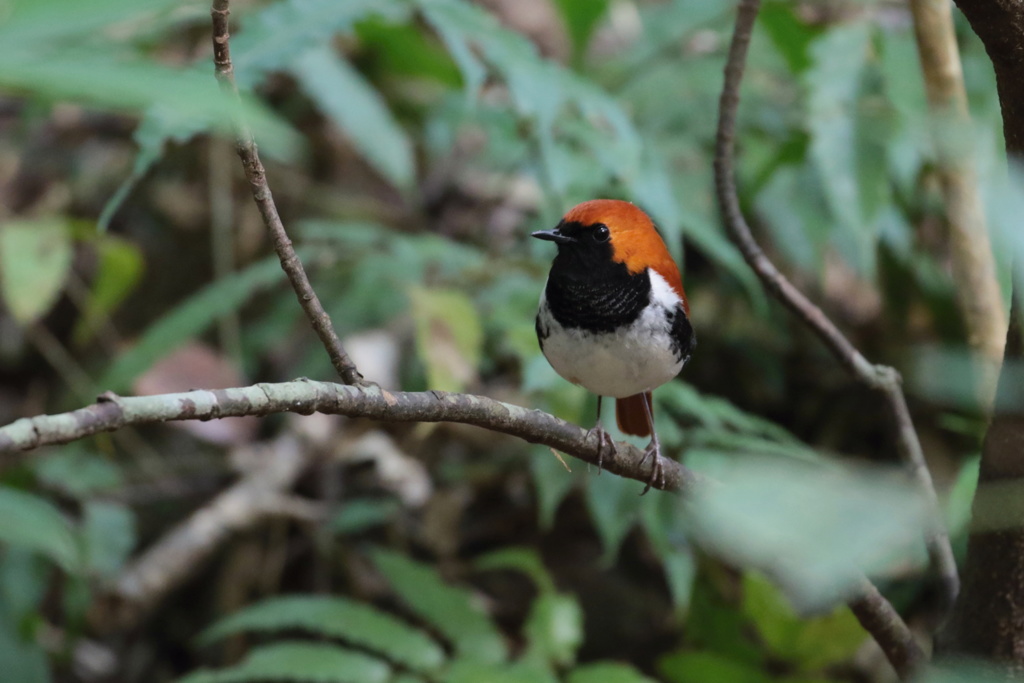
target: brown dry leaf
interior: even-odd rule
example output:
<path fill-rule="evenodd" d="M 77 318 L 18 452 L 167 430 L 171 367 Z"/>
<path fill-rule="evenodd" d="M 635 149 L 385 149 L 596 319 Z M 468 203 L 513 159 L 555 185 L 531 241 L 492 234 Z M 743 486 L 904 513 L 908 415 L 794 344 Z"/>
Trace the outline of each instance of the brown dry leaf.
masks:
<path fill-rule="evenodd" d="M 153 365 L 133 383 L 133 392 L 139 395 L 149 395 L 182 392 L 198 389 L 218 389 L 242 386 L 247 382 L 232 361 L 214 349 L 199 342 L 190 342 L 171 353 Z M 259 419 L 255 417 L 226 418 L 204 422 L 198 421 L 183 421 L 167 423 L 172 427 L 182 429 L 203 440 L 221 445 L 235 445 L 250 442 L 255 435 L 259 425 Z"/>

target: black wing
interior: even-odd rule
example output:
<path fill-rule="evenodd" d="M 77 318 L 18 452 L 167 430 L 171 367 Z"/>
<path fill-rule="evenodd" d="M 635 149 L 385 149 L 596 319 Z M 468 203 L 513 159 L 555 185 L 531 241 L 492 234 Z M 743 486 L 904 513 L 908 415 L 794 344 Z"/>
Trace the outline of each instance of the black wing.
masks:
<path fill-rule="evenodd" d="M 671 327 L 670 331 L 671 341 L 671 349 L 676 358 L 685 364 L 689 359 L 697 344 L 696 337 L 691 324 L 683 308 L 680 304 L 670 315 Z"/>

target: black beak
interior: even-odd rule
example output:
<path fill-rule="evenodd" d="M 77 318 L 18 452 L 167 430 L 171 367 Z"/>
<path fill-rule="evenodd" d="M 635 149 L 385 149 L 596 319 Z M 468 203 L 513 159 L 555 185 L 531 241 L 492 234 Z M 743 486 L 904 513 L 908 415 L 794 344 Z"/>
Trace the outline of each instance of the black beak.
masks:
<path fill-rule="evenodd" d="M 558 244 L 564 244 L 576 241 L 571 237 L 566 235 L 556 229 L 554 230 L 532 232 L 531 236 L 539 239 L 556 242 Z"/>

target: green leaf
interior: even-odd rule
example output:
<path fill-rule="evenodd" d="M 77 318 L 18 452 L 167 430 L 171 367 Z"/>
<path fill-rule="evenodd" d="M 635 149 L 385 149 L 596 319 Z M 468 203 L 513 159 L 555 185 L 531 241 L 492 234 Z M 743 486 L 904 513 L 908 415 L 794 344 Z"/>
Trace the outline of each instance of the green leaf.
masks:
<path fill-rule="evenodd" d="M 822 179 L 826 197 L 834 219 L 842 228 L 833 235 L 847 259 L 862 272 L 872 272 L 874 266 L 875 214 L 878 208 L 872 193 L 875 183 L 886 183 L 885 174 L 878 171 L 884 164 L 884 156 L 871 168 L 865 161 L 865 156 L 878 151 L 862 139 L 862 126 L 858 125 L 858 98 L 866 72 L 870 33 L 866 21 L 834 28 L 815 41 L 811 48 L 813 64 L 804 74 L 804 82 L 808 90 L 809 127 L 811 135 L 810 152 Z M 861 174 L 864 166 L 871 175 Z"/>
<path fill-rule="evenodd" d="M 585 494 L 587 506 L 602 542 L 603 552 L 601 562 L 606 566 L 611 566 L 626 535 L 636 523 L 643 500 L 639 495 L 642 484 L 622 477 L 605 475 L 587 477 Z"/>
<path fill-rule="evenodd" d="M 714 567 L 698 574 L 693 590 L 690 607 L 686 617 L 685 629 L 687 636 L 687 644 L 702 650 L 709 650 L 730 660 L 744 663 L 755 668 L 760 667 L 764 658 L 763 649 L 753 642 L 749 621 L 738 609 L 731 597 L 723 596 L 713 575 Z"/>
<path fill-rule="evenodd" d="M 109 235 L 102 235 L 94 242 L 98 261 L 90 293 L 73 333 L 74 342 L 79 345 L 89 341 L 103 320 L 109 317 L 112 313 L 135 287 L 141 277 L 143 269 L 143 258 L 139 249 L 134 245 L 120 238 Z"/>
<path fill-rule="evenodd" d="M 305 91 L 354 146 L 381 175 L 400 188 L 409 188 L 415 175 L 411 142 L 407 134 L 394 118 L 382 96 L 351 65 L 328 46 L 307 49 L 294 59 L 290 71 Z"/>
<path fill-rule="evenodd" d="M 572 472 L 566 471 L 565 465 L 549 449 L 545 448 L 537 452 L 530 460 L 530 469 L 535 488 L 537 498 L 539 522 L 542 529 L 550 529 L 554 521 L 554 517 L 558 507 L 572 488 L 575 478 Z M 535 364 L 551 367 L 544 358 L 540 357 Z"/>
<path fill-rule="evenodd" d="M 692 501 L 693 531 L 708 548 L 738 564 L 760 568 L 771 575 L 800 609 L 820 609 L 842 600 L 859 580 L 860 574 L 886 570 L 897 563 L 923 561 L 922 538 L 928 526 L 928 510 L 920 491 L 895 469 L 846 467 L 774 457 L 715 456 L 689 451 L 688 462 L 718 482 Z"/>
<path fill-rule="evenodd" d="M 143 334 L 134 347 L 120 354 L 99 382 L 99 386 L 116 391 L 123 390 L 140 374 L 161 358 L 188 340 L 200 334 L 220 317 L 237 309 L 258 291 L 266 289 L 284 279 L 284 274 L 276 256 L 260 261 L 207 286 L 152 324 Z M 296 251 L 302 257 L 308 256 L 310 250 L 301 248 Z"/>
<path fill-rule="evenodd" d="M 508 86 L 516 111 L 533 124 L 531 132 L 537 145 L 544 179 L 558 195 L 565 194 L 576 176 L 571 159 L 555 141 L 555 125 L 567 104 L 572 104 L 589 128 L 605 134 L 589 136 L 587 145 L 587 155 L 603 162 L 606 169 L 617 177 L 625 178 L 636 172 L 640 159 L 640 137 L 619 104 L 589 80 L 577 76 L 563 67 L 539 56 L 534 45 L 522 35 L 502 27 L 493 15 L 474 5 L 454 0 L 417 0 L 427 20 L 439 33 L 462 70 L 470 93 L 475 93 L 485 71 L 467 46 L 476 45 L 488 63 L 501 74 Z"/>
<path fill-rule="evenodd" d="M 395 518 L 403 507 L 398 500 L 391 498 L 356 498 L 347 501 L 330 521 L 330 527 L 333 532 L 341 534 L 351 534 L 358 533 L 383 524 Z"/>
<path fill-rule="evenodd" d="M 453 59 L 442 45 L 430 35 L 426 34 L 417 22 L 398 24 L 386 23 L 377 17 L 359 21 L 356 31 L 363 52 L 368 58 L 363 63 L 368 62 L 369 76 L 375 81 L 381 78 L 407 77 L 432 80 L 451 88 L 458 88 L 461 84 L 461 75 Z"/>
<path fill-rule="evenodd" d="M 41 603 L 46 596 L 53 578 L 54 568 L 49 561 L 31 550 L 15 546 L 6 546 L 0 556 L 0 611 L 7 612 L 0 621 L 12 624 L 23 624 L 39 615 Z"/>
<path fill-rule="evenodd" d="M 971 509 L 978 483 L 980 468 L 980 456 L 972 456 L 964 461 L 946 500 L 945 511 L 946 526 L 951 536 L 958 536 L 968 530 L 971 518 Z"/>
<path fill-rule="evenodd" d="M 438 34 L 445 44 L 462 75 L 467 98 L 470 103 L 475 101 L 486 78 L 487 69 L 470 46 L 470 37 L 456 28 L 457 22 L 449 21 L 445 15 L 443 5 L 438 4 L 435 8 L 423 1 L 422 6 L 425 19 Z"/>
<path fill-rule="evenodd" d="M 791 662 L 802 670 L 812 672 L 850 659 L 864 642 L 867 635 L 847 606 L 840 606 L 827 615 L 806 619 L 800 618 L 781 592 L 765 577 L 755 572 L 746 572 L 743 578 L 743 611 L 753 621 L 761 637 L 776 656 Z"/>
<path fill-rule="evenodd" d="M 295 57 L 296 46 L 311 48 L 329 44 L 335 34 L 350 29 L 355 21 L 371 16 L 382 16 L 398 19 L 407 13 L 408 5 L 398 0 L 348 0 L 339 3 L 335 0 L 280 0 L 243 19 L 242 28 L 232 40 L 232 57 L 237 79 L 241 88 L 253 88 L 268 72 L 286 69 Z"/>
<path fill-rule="evenodd" d="M 553 593 L 555 589 L 554 581 L 536 550 L 528 547 L 511 547 L 497 550 L 477 558 L 474 563 L 475 567 L 480 570 L 497 570 L 502 569 L 519 571 L 525 574 L 530 578 L 541 593 Z"/>
<path fill-rule="evenodd" d="M 930 666 L 920 677 L 921 683 L 1004 683 L 1013 678 L 1008 678 L 1005 667 L 980 661 L 942 661 L 935 665 Z"/>
<path fill-rule="evenodd" d="M 98 38 L 102 40 L 110 40 L 108 36 L 97 30 L 114 24 L 140 20 L 141 16 L 155 13 L 179 4 L 178 0 L 148 0 L 144 4 L 133 0 L 91 0 L 87 4 L 73 0 L 7 0 L 4 4 L 3 21 L 0 25 L 0 44 L 10 51 L 16 46 L 43 43 L 51 44 L 72 37 L 78 39 Z"/>
<path fill-rule="evenodd" d="M 10 487 L 0 487 L 0 542 L 36 551 L 45 555 L 59 564 L 65 571 L 72 572 L 78 570 L 81 565 L 80 554 L 71 525 L 56 507 L 43 498 Z"/>
<path fill-rule="evenodd" d="M 784 428 L 775 423 L 738 408 L 726 399 L 698 392 L 692 385 L 677 381 L 663 385 L 655 395 L 656 408 L 662 408 L 697 422 L 702 426 L 717 432 L 726 432 L 755 437 L 793 447 L 801 452 L 801 459 L 816 460 L 818 456 Z"/>
<path fill-rule="evenodd" d="M 114 216 L 137 185 L 161 158 L 170 142 L 182 144 L 206 129 L 206 123 L 200 119 L 181 116 L 167 107 L 157 104 L 147 110 L 133 135 L 133 139 L 139 148 L 130 175 L 122 183 L 104 206 L 97 221 L 99 232 L 105 232 Z"/>
<path fill-rule="evenodd" d="M 556 4 L 565 20 L 574 46 L 574 55 L 577 60 L 585 54 L 592 33 L 609 6 L 609 0 L 556 0 Z"/>
<path fill-rule="evenodd" d="M 444 683 L 557 683 L 558 680 L 550 670 L 532 661 L 520 660 L 512 664 L 494 664 L 462 659 L 454 662 L 445 677 Z"/>
<path fill-rule="evenodd" d="M 772 683 L 772 678 L 759 669 L 747 664 L 731 660 L 721 655 L 710 652 L 689 652 L 683 651 L 664 656 L 657 665 L 659 670 L 669 683 L 705 683 L 718 682 L 739 683 Z"/>
<path fill-rule="evenodd" d="M 111 577 L 121 568 L 135 546 L 137 540 L 134 514 L 130 508 L 121 504 L 98 501 L 91 501 L 85 504 L 82 530 L 87 566 L 90 571 L 101 577 Z"/>
<path fill-rule="evenodd" d="M 34 634 L 27 637 L 17 627 L 17 616 L 10 614 L 6 605 L 0 602 L 0 663 L 3 667 L 4 676 L 6 680 L 22 683 L 48 683 L 52 680 L 49 669 L 49 663 L 46 651 Z"/>
<path fill-rule="evenodd" d="M 385 683 L 389 680 L 391 670 L 386 663 L 361 653 L 326 644 L 297 642 L 282 642 L 254 649 L 239 665 L 219 670 L 200 670 L 181 679 L 177 683 L 241 683 L 249 681 L 286 681 L 300 683 Z"/>
<path fill-rule="evenodd" d="M 575 668 L 566 679 L 566 683 L 655 683 L 655 680 L 642 674 L 629 664 L 617 662 L 607 662 L 599 661 Z M 706 683 L 713 683 L 709 679 Z"/>
<path fill-rule="evenodd" d="M 233 122 L 238 115 L 244 119 L 258 141 L 262 150 L 281 158 L 292 157 L 302 140 L 282 119 L 252 97 L 243 94 L 240 107 L 222 93 L 207 69 L 175 69 L 141 59 L 129 60 L 113 55 L 84 51 L 75 54 L 68 50 L 66 54 L 0 62 L 0 87 L 33 93 L 44 98 L 56 100 L 71 100 L 117 110 L 141 112 L 158 105 L 175 119 L 201 122 L 202 128 L 214 130 L 226 136 L 234 136 Z"/>
<path fill-rule="evenodd" d="M 482 353 L 483 333 L 479 317 L 471 299 L 465 293 L 455 290 L 415 288 L 410 291 L 412 317 L 416 324 L 416 339 L 419 356 L 426 367 L 429 386 L 436 390 L 456 392 L 463 390 L 475 381 Z"/>
<path fill-rule="evenodd" d="M 658 557 L 673 599 L 673 604 L 679 614 L 684 614 L 689 607 L 696 577 L 697 568 L 693 550 L 688 541 L 688 531 L 686 527 L 685 502 L 680 496 L 658 496 L 641 505 L 641 522 L 646 532 L 652 548 Z M 664 445 L 664 431 L 659 428 L 659 433 L 662 437 Z"/>
<path fill-rule="evenodd" d="M 47 313 L 57 300 L 72 264 L 72 247 L 68 222 L 59 218 L 44 218 L 33 221 L 10 222 L 0 225 L 0 281 L 4 302 L 14 319 L 23 326 L 29 325 Z"/>
<path fill-rule="evenodd" d="M 584 639 L 583 626 L 583 613 L 577 600 L 573 596 L 551 592 L 543 592 L 537 597 L 532 606 L 524 628 L 524 632 L 529 643 L 526 657 L 538 659 L 562 667 L 571 665 L 575 660 L 576 654 Z"/>
<path fill-rule="evenodd" d="M 33 459 L 30 464 L 39 480 L 47 486 L 59 489 L 63 493 L 82 500 L 97 492 L 108 491 L 123 485 L 124 479 L 121 469 L 108 458 L 86 449 L 80 441 L 78 444 L 69 444 L 44 458 Z"/>
<path fill-rule="evenodd" d="M 337 638 L 370 650 L 406 667 L 423 672 L 434 671 L 443 664 L 445 658 L 442 649 L 429 637 L 392 616 L 375 608 L 340 597 L 312 596 L 286 596 L 268 599 L 243 609 L 218 621 L 201 634 L 200 640 L 205 644 L 242 632 L 267 632 L 296 629 L 327 637 Z"/>
<path fill-rule="evenodd" d="M 508 655 L 504 639 L 482 609 L 467 591 L 445 584 L 432 568 L 393 552 L 377 548 L 372 553 L 373 560 L 378 569 L 384 574 L 397 594 L 415 613 L 435 628 L 451 642 L 461 660 L 495 663 L 504 661 Z"/>
<path fill-rule="evenodd" d="M 812 42 L 821 32 L 820 28 L 810 26 L 797 16 L 796 9 L 792 4 L 778 0 L 764 3 L 758 15 L 758 23 L 763 27 L 775 46 L 782 54 L 792 72 L 798 74 L 804 71 L 811 63 L 809 49 Z"/>
<path fill-rule="evenodd" d="M 757 208 L 763 215 L 771 217 L 770 226 L 773 238 L 773 245 L 794 265 L 807 272 L 814 272 L 819 269 L 831 230 L 829 226 L 831 219 L 819 190 L 816 170 L 805 165 L 783 165 L 772 172 L 756 199 Z"/>
<path fill-rule="evenodd" d="M 661 557 L 662 567 L 675 607 L 680 610 L 688 608 L 690 602 L 697 569 L 693 550 L 687 546 L 672 548 L 668 553 Z"/>

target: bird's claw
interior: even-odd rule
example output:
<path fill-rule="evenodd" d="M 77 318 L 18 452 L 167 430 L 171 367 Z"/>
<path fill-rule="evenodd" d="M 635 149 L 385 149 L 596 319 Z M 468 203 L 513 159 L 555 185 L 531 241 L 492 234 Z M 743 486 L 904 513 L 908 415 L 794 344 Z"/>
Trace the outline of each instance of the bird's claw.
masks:
<path fill-rule="evenodd" d="M 597 464 L 599 476 L 602 471 L 605 449 L 605 445 L 609 448 L 611 453 L 615 453 L 615 448 L 613 440 L 611 436 L 603 427 L 599 420 L 596 425 L 587 432 L 588 440 L 592 435 L 596 434 L 598 438 Z"/>
<path fill-rule="evenodd" d="M 665 480 L 664 469 L 661 461 L 662 457 L 660 453 L 660 445 L 656 436 L 645 449 L 644 453 L 639 465 L 642 467 L 648 458 L 653 458 L 651 473 L 643 490 L 640 495 L 642 496 L 648 493 L 650 489 L 656 485 L 660 488 L 665 487 Z"/>

